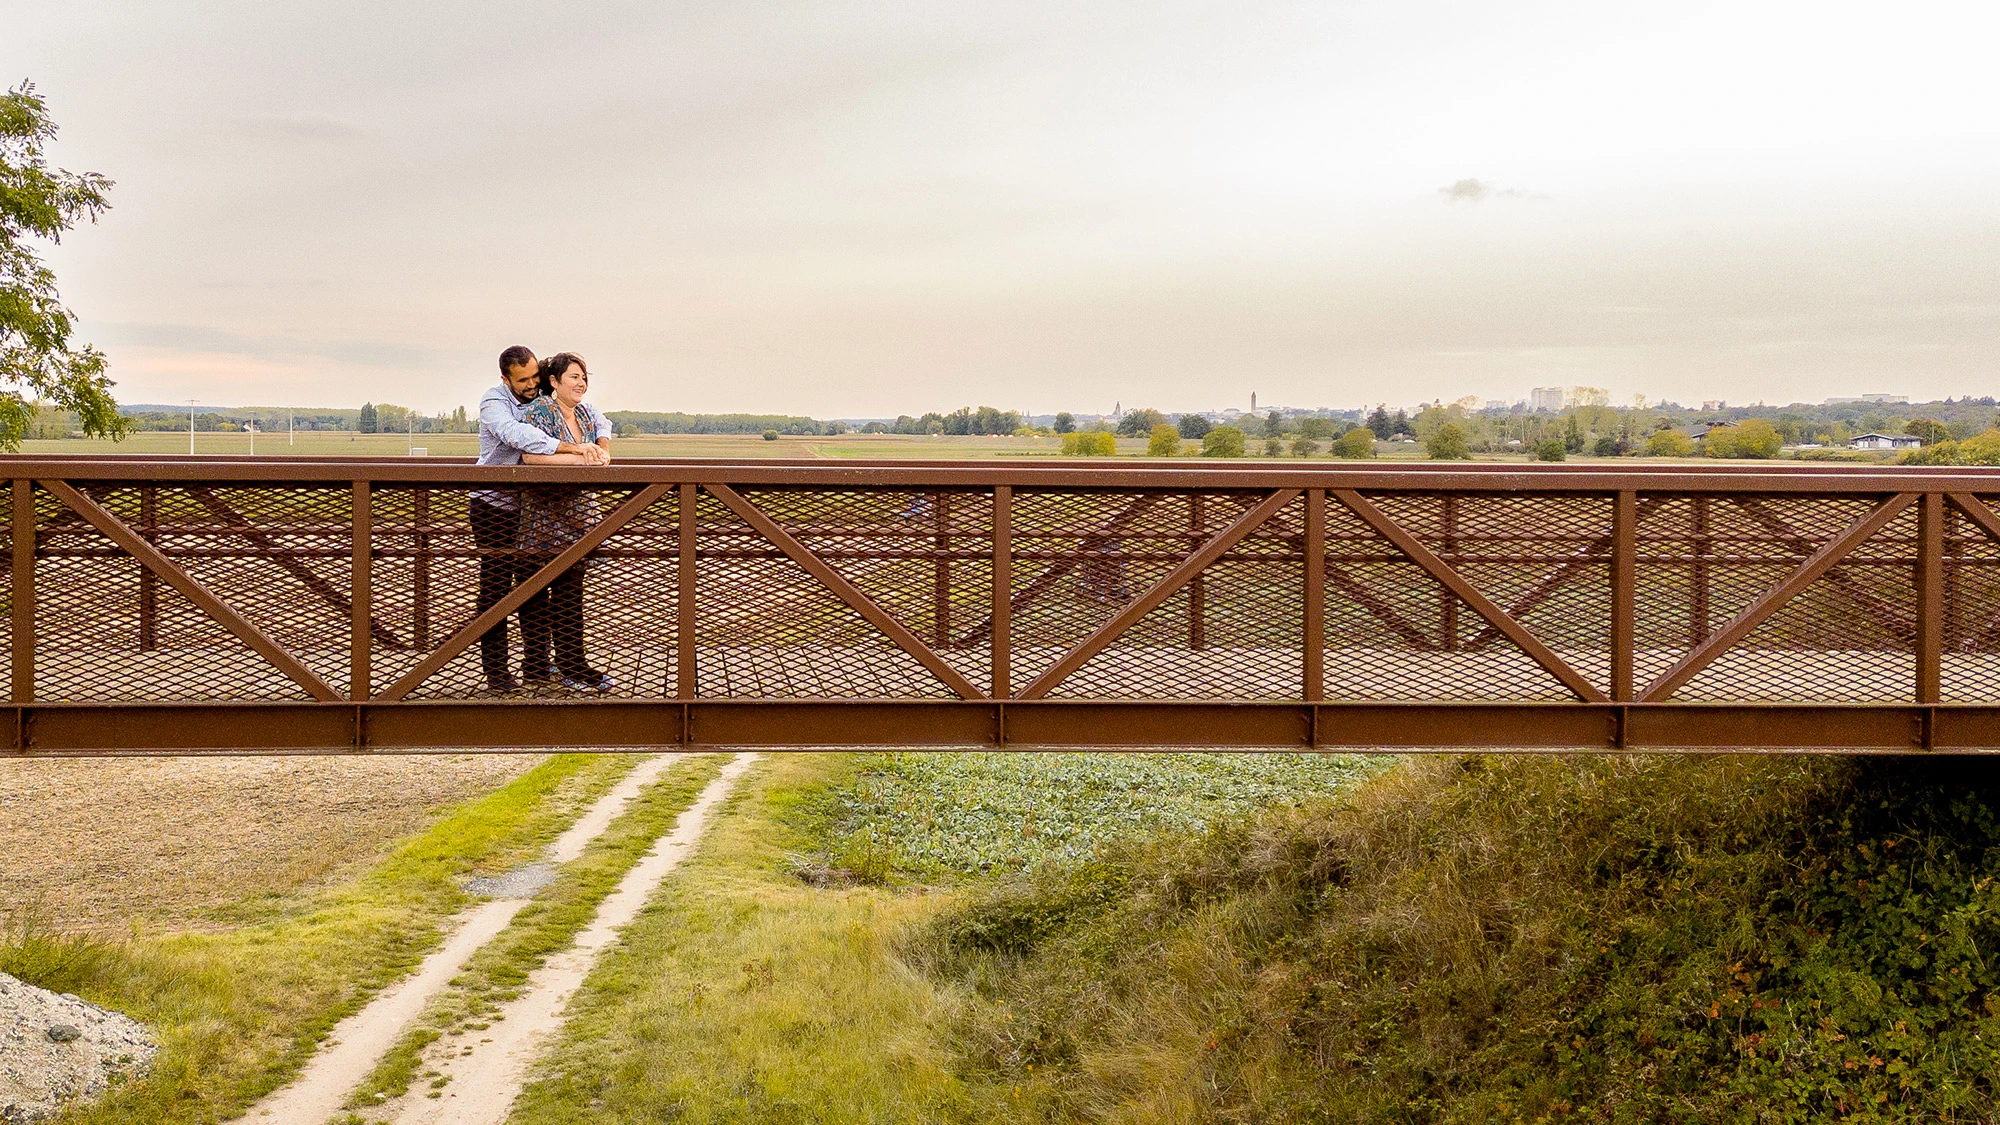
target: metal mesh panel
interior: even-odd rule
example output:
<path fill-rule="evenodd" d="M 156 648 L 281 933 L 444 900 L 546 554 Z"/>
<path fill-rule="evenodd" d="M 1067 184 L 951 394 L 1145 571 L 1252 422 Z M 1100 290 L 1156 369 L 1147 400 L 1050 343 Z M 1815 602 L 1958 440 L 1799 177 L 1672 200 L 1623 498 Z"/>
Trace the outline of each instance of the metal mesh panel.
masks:
<path fill-rule="evenodd" d="M 1471 584 L 1603 692 L 1610 692 L 1612 505 L 1610 496 L 1441 495 L 1375 496 L 1378 506 Z M 1474 635 L 1460 648 L 1480 653 L 1506 640 L 1500 631 L 1478 617 Z"/>
<path fill-rule="evenodd" d="M 698 506 L 697 600 L 701 610 L 696 622 L 698 694 L 705 697 L 768 698 L 864 697 L 877 699 L 947 697 L 953 694 L 914 657 L 901 649 L 713 496 L 704 491 Z M 772 496 L 753 493 L 752 502 L 773 502 Z"/>
<path fill-rule="evenodd" d="M 373 494 L 371 611 L 375 625 L 370 677 L 377 693 L 400 679 L 479 615 L 483 582 L 493 602 L 530 578 L 563 543 L 560 538 L 531 547 L 521 536 L 522 494 L 422 486 L 377 488 Z M 672 696 L 676 639 L 674 622 L 677 555 L 677 499 L 669 492 L 589 555 L 581 568 L 581 650 L 589 668 L 609 677 L 609 688 L 590 695 L 619 698 Z M 576 694 L 561 683 L 563 656 L 558 636 L 566 617 L 555 586 L 508 617 L 491 657 L 477 640 L 410 691 L 411 700 L 487 697 L 507 678 L 522 694 L 558 697 Z M 551 489 L 547 496 L 578 507 L 570 534 L 591 528 L 632 494 L 630 486 L 602 489 Z M 537 612 L 550 619 L 545 632 L 524 627 Z M 532 637 L 541 638 L 537 655 L 527 651 Z"/>
<path fill-rule="evenodd" d="M 1726 496 L 1643 496 L 1638 514 L 1634 675 L 1641 691 L 1795 570 L 1804 559 L 1870 510 L 1870 501 L 1848 497 L 1744 497 Z"/>
<path fill-rule="evenodd" d="M 1304 497 L 1281 510 L 1059 684 L 1049 698 L 1228 699 L 1299 699 L 1303 693 Z M 1190 534 L 1181 543 L 1181 554 L 1190 554 L 1264 498 L 1261 494 L 1193 496 L 1183 508 Z M 1163 513 L 1156 507 L 1148 516 L 1165 520 L 1176 514 L 1171 506 Z M 1144 593 L 1142 586 L 1129 588 L 1133 597 Z"/>
<path fill-rule="evenodd" d="M 38 491 L 36 695 L 42 701 L 301 700 L 311 698 L 304 689 L 47 491 Z M 312 628 L 313 584 L 301 575 L 344 584 L 343 564 L 317 554 L 329 530 L 314 489 L 271 490 L 273 500 L 254 490 L 109 485 L 86 490 L 103 508 L 155 544 L 198 582 L 316 670 L 342 655 L 345 631 L 330 640 Z"/>
<path fill-rule="evenodd" d="M 12 701 L 13 634 L 12 629 L 13 594 L 11 556 L 4 564 L 0 564 L 0 636 L 6 639 L 0 642 L 0 697 Z M 11 552 L 12 545 L 10 536 L 5 539 Z M 11 493 L 8 499 L 11 514 Z"/>
<path fill-rule="evenodd" d="M 596 563 L 585 584 L 585 618 L 587 650 L 593 663 L 613 679 L 610 697 L 635 698 L 674 697 L 676 689 L 679 497 L 670 490 L 609 538 L 591 557 Z M 608 493 L 605 497 L 607 513 L 614 501 Z"/>
<path fill-rule="evenodd" d="M 370 611 L 372 616 L 371 691 L 379 694 L 421 663 L 435 648 L 473 618 L 480 578 L 480 547 L 474 542 L 467 489 L 445 487 L 376 485 L 371 494 L 371 555 Z M 467 698 L 488 694 L 476 643 L 422 682 L 407 698 Z M 508 650 L 517 673 L 520 651 L 518 634 L 510 622 Z"/>
<path fill-rule="evenodd" d="M 1326 698 L 1330 700 L 1568 700 L 1576 697 L 1570 690 L 1457 596 L 1342 504 L 1330 501 L 1327 507 L 1326 610 Z M 1424 510 L 1386 510 L 1402 526 L 1426 529 Z M 1435 522 L 1426 528 L 1435 536 L 1443 530 Z"/>
<path fill-rule="evenodd" d="M 1944 615 L 1941 696 L 1945 702 L 1991 702 L 2000 699 L 2000 544 L 1954 506 L 1946 504 L 1943 600 Z M 1999 497 L 1979 497 L 1991 507 Z"/>
<path fill-rule="evenodd" d="M 1054 666 L 1080 642 L 1109 621 L 1259 498 L 1261 494 L 1113 493 L 1025 490 L 1015 493 L 1013 509 L 1012 666 L 1016 686 L 1027 684 Z"/>
<path fill-rule="evenodd" d="M 1862 702 L 1911 700 L 1915 686 L 1917 511 L 1912 506 L 1681 687 L 1672 698 L 1684 701 Z M 1869 500 L 1837 497 L 1808 499 L 1747 497 L 1725 500 L 1730 521 L 1739 520 L 1764 539 L 1739 548 L 1740 555 L 1725 555 L 1720 571 L 1734 577 L 1733 591 L 1748 585 L 1739 575 L 1754 572 L 1764 583 L 1741 598 L 1745 605 L 1795 571 L 1808 557 L 1875 506 Z M 1729 619 L 1717 616 L 1712 625 L 1717 629 Z"/>
<path fill-rule="evenodd" d="M 741 494 L 984 692 L 991 689 L 992 495 L 990 491 L 863 489 L 833 491 L 773 488 L 744 490 Z"/>

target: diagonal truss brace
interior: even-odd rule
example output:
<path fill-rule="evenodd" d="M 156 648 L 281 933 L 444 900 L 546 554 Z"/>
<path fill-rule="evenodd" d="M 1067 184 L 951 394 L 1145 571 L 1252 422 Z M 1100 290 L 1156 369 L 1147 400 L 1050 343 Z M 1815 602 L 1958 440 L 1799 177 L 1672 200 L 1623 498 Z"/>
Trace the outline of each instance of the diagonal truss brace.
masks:
<path fill-rule="evenodd" d="M 343 696 L 244 616 L 221 601 L 150 542 L 86 494 L 62 480 L 41 480 L 36 483 L 146 566 L 319 701 L 339 702 Z"/>
<path fill-rule="evenodd" d="M 727 485 L 716 483 L 702 486 L 742 519 L 901 648 L 914 657 L 962 699 L 974 700 L 988 697 L 913 633 L 880 607 L 863 592 L 813 553 L 769 516 Z"/>
<path fill-rule="evenodd" d="M 566 548 L 508 594 L 455 633 L 414 668 L 374 699 L 384 702 L 400 700 L 522 605 L 638 516 L 675 486 L 669 483 L 648 485 L 626 499 L 589 532 Z"/>
<path fill-rule="evenodd" d="M 1104 649 L 1148 613 L 1160 605 L 1275 514 L 1302 495 L 1300 489 L 1280 489 L 1256 504 L 1163 577 L 1155 586 L 1082 641 L 1078 646 L 1017 694 L 1015 698 L 1027 700 L 1043 699 L 1060 683 Z"/>
<path fill-rule="evenodd" d="M 351 599 L 301 561 L 288 555 L 273 539 L 233 506 L 206 487 L 188 488 L 188 494 L 231 530 L 264 553 L 263 557 L 293 577 L 345 620 L 351 618 L 354 611 Z M 393 649 L 404 649 L 406 644 L 391 630 L 371 615 L 368 626 L 374 639 Z"/>
<path fill-rule="evenodd" d="M 1581 699 L 1587 702 L 1607 702 L 1606 696 L 1517 621 L 1473 586 L 1414 537 L 1358 492 L 1350 489 L 1330 489 L 1331 493 L 1371 527 L 1467 604 Z"/>
<path fill-rule="evenodd" d="M 1663 702 L 1719 656 L 1749 634 L 1821 576 L 1834 567 L 1918 499 L 1916 492 L 1892 495 L 1825 544 L 1776 587 L 1769 590 L 1660 677 L 1639 696 L 1639 703 Z"/>

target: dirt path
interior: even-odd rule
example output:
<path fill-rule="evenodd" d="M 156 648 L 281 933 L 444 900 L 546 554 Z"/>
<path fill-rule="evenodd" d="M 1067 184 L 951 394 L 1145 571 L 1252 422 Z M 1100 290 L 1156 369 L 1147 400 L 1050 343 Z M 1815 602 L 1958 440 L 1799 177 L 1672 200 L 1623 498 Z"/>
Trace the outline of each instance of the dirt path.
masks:
<path fill-rule="evenodd" d="M 346 1099 L 436 995 L 446 987 L 476 951 L 505 929 L 533 892 L 516 897 L 496 898 L 464 911 L 451 920 L 447 942 L 423 961 L 416 973 L 384 991 L 359 1012 L 340 1022 L 294 1083 L 261 1100 L 246 1113 L 249 1119 L 304 1125 L 324 1121 L 338 1113 Z M 548 848 L 545 859 L 552 863 L 563 863 L 580 856 L 590 840 L 602 833 L 631 800 L 659 779 L 681 756 L 661 755 L 642 762 L 594 804 Z"/>
<path fill-rule="evenodd" d="M 639 913 L 663 880 L 696 848 L 711 814 L 757 756 L 745 752 L 728 764 L 678 819 L 675 828 L 626 874 L 570 949 L 552 956 L 530 977 L 520 996 L 503 1007 L 480 1042 L 471 1045 L 441 1040 L 426 1052 L 425 1064 L 448 1080 L 439 1099 L 414 1092 L 368 1111 L 369 1119 L 384 1119 L 396 1125 L 502 1125 L 532 1066 L 551 1036 L 560 1029 L 567 1004 L 588 975 L 598 956 Z"/>

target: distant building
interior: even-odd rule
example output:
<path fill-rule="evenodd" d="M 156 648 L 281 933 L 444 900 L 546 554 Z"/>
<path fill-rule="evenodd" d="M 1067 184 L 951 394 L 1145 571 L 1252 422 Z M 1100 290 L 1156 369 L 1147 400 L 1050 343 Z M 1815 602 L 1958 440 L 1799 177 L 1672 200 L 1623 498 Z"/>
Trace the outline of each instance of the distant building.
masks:
<path fill-rule="evenodd" d="M 1909 400 L 1907 395 L 1873 394 L 1865 394 L 1858 396 L 1832 397 L 1825 400 L 1824 405 L 1831 405 L 1861 403 L 1878 404 L 1907 404 Z"/>
<path fill-rule="evenodd" d="M 1922 439 L 1914 435 L 1888 435 L 1876 433 L 1867 433 L 1855 437 L 1848 443 L 1850 449 L 1863 450 L 1892 450 L 1916 448 L 1922 446 Z"/>
<path fill-rule="evenodd" d="M 1727 404 L 1725 400 L 1704 400 L 1701 407 L 1702 412 L 1712 412 L 1721 411 L 1727 409 Z"/>
<path fill-rule="evenodd" d="M 1484 411 L 1505 411 L 1507 408 L 1507 403 L 1503 400 L 1485 400 L 1482 409 Z"/>
<path fill-rule="evenodd" d="M 1563 409 L 1565 402 L 1564 390 L 1560 387 L 1538 387 L 1531 390 L 1530 400 L 1530 410 L 1537 412 L 1558 412 Z"/>

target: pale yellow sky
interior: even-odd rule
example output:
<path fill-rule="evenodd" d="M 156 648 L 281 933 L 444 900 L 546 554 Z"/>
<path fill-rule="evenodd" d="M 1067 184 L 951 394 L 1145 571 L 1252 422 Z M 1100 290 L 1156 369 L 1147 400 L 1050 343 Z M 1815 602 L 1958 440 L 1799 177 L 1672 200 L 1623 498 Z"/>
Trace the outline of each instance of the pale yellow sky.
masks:
<path fill-rule="evenodd" d="M 63 126 L 57 161 L 114 176 L 116 210 L 51 254 L 86 337 L 109 350 L 125 402 L 469 405 L 507 343 L 586 354 L 605 407 L 871 416 L 979 404 L 1088 413 L 1126 406 L 1332 405 L 1524 396 L 1532 385 L 1584 383 L 1657 398 L 1795 401 L 1881 390 L 1924 398 L 2000 391 L 2000 70 L 1989 61 L 2000 18 L 1989 4 L 1610 2 L 974 3 L 100 3 L 72 0 L 8 16 L 0 73 L 33 77 Z"/>

